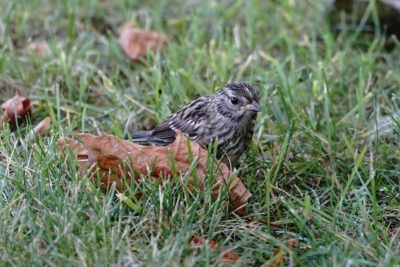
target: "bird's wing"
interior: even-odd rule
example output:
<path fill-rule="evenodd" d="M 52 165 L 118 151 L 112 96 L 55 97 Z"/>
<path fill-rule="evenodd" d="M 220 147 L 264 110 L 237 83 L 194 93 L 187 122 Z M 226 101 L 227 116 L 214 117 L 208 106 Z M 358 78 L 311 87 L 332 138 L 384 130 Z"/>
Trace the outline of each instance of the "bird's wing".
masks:
<path fill-rule="evenodd" d="M 202 97 L 195 100 L 180 110 L 169 117 L 162 123 L 152 131 L 140 131 L 132 133 L 132 141 L 139 144 L 146 145 L 164 146 L 174 142 L 176 136 L 176 132 L 180 131 L 189 135 L 191 139 L 195 140 L 207 126 L 207 122 L 209 117 L 208 110 L 209 101 L 208 97 Z"/>
<path fill-rule="evenodd" d="M 209 116 L 209 112 L 207 112 L 209 103 L 208 97 L 202 97 L 195 100 L 177 112 L 167 119 L 159 126 L 152 131 L 152 136 L 157 139 L 164 140 L 167 142 L 171 143 L 175 140 L 176 131 L 180 131 L 189 135 L 191 139 L 196 140 L 196 137 L 207 127 L 207 123 Z"/>

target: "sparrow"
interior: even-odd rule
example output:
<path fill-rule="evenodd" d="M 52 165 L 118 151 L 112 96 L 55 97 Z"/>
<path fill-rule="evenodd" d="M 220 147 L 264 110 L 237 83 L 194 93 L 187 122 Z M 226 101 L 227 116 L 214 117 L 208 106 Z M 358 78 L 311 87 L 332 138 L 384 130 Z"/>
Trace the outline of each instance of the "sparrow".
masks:
<path fill-rule="evenodd" d="M 249 84 L 241 82 L 229 83 L 213 94 L 201 97 L 193 101 L 167 118 L 158 126 L 152 130 L 148 131 L 141 131 L 133 132 L 131 137 L 133 142 L 143 145 L 165 146 L 174 142 L 177 131 L 183 132 L 189 136 L 191 140 L 196 142 L 205 147 L 217 142 L 217 146 L 216 157 L 228 165 L 236 166 L 240 157 L 246 149 L 251 141 L 254 129 L 254 125 L 257 114 L 260 110 L 259 100 L 256 92 Z"/>

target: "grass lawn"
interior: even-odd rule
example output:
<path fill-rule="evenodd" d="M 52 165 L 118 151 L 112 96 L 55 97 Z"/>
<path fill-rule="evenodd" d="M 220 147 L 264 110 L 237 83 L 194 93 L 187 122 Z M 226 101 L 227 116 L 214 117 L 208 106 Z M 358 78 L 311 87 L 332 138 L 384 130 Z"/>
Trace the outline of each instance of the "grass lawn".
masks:
<path fill-rule="evenodd" d="M 378 34 L 367 36 L 360 34 L 360 27 L 333 34 L 323 11 L 323 1 L 263 0 L 182 1 L 80 0 L 51 1 L 47 0 L 0 0 L 0 103 L 17 93 L 31 97 L 36 106 L 30 122 L 22 123 L 16 131 L 0 130 L 0 266 L 125 266 L 203 266 L 220 264 L 222 246 L 228 247 L 240 255 L 239 266 L 267 266 L 287 254 L 281 265 L 310 266 L 400 266 L 400 122 L 394 118 L 400 118 L 400 42 L 393 38 L 391 50 L 385 47 L 385 36 Z M 196 97 L 211 93 L 227 81 L 248 81 L 260 92 L 262 109 L 258 117 L 252 145 L 241 161 L 238 174 L 252 193 L 246 218 L 237 217 L 229 210 L 226 193 L 214 200 L 209 188 L 202 193 L 190 192 L 183 186 L 147 181 L 139 185 L 143 194 L 136 210 L 114 196 L 114 191 L 103 193 L 86 180 L 79 179 L 73 160 L 57 155 L 57 140 L 78 131 L 93 133 L 105 132 L 121 137 L 132 130 L 150 129 L 170 114 Z M 170 42 L 167 50 L 157 55 L 152 54 L 141 62 L 132 62 L 121 50 L 118 43 L 118 28 L 128 19 L 143 28 L 164 33 Z M 52 116 L 52 125 L 49 134 L 30 143 L 23 141 L 25 134 L 45 116 Z M 43 56 L 27 52 L 25 48 L 33 40 L 46 40 L 52 53 Z M 194 249 L 191 241 L 194 235 L 216 240 L 221 247 L 212 251 L 207 244 Z M 289 238 L 297 240 L 294 248 L 288 245 Z"/>

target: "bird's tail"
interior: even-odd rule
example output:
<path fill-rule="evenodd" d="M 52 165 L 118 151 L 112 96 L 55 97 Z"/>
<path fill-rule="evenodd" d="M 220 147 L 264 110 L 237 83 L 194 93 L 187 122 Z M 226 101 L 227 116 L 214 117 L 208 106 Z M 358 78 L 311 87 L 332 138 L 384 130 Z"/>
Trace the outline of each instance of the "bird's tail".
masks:
<path fill-rule="evenodd" d="M 130 139 L 135 143 L 142 145 L 151 145 L 150 139 L 151 140 L 152 131 L 136 131 L 131 134 L 131 136 L 126 135 L 125 138 L 126 139 Z"/>
<path fill-rule="evenodd" d="M 137 132 L 133 132 L 131 136 L 125 136 L 125 139 L 130 139 L 135 143 L 142 145 L 165 146 L 168 145 L 173 142 L 175 137 L 167 139 L 166 138 L 162 138 L 156 135 L 155 136 L 153 131 L 135 131 Z"/>

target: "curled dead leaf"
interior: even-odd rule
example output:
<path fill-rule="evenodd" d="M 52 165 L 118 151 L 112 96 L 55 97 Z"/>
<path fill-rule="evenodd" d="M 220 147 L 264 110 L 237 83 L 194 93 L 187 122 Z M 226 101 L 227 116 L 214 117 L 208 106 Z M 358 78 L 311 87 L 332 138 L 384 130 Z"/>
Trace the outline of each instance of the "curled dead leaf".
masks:
<path fill-rule="evenodd" d="M 228 263 L 234 263 L 239 261 L 240 260 L 240 256 L 236 253 L 232 252 L 226 252 L 228 253 L 224 253 L 222 257 L 221 262 Z"/>
<path fill-rule="evenodd" d="M 31 42 L 26 48 L 27 51 L 37 53 L 35 54 L 44 55 L 49 55 L 51 52 L 51 50 L 47 42 L 45 41 L 33 41 L 35 42 Z"/>
<path fill-rule="evenodd" d="M 38 135 L 42 136 L 46 134 L 50 127 L 51 121 L 50 117 L 46 117 L 46 118 L 37 124 L 34 129 L 33 129 L 27 134 L 26 139 L 27 140 L 32 140 Z"/>
<path fill-rule="evenodd" d="M 220 262 L 223 263 L 235 263 L 239 261 L 241 257 L 236 253 L 229 250 L 231 249 L 223 247 L 222 250 Z M 192 240 L 192 244 L 194 248 L 198 248 L 202 246 L 204 243 L 208 243 L 209 248 L 212 250 L 218 249 L 219 245 L 216 240 L 209 240 L 205 238 L 197 236 L 194 236 Z"/>
<path fill-rule="evenodd" d="M 124 178 L 129 185 L 132 177 L 128 170 L 127 165 L 136 174 L 147 175 L 150 171 L 151 177 L 170 179 L 173 177 L 175 172 L 182 176 L 189 172 L 191 165 L 191 158 L 195 159 L 197 165 L 193 175 L 198 179 L 200 186 L 205 184 L 206 173 L 208 156 L 208 152 L 198 144 L 194 142 L 188 142 L 187 138 L 181 133 L 178 133 L 174 142 L 167 146 L 162 146 L 156 147 L 139 145 L 110 135 L 105 135 L 97 136 L 89 134 L 77 134 L 79 141 L 71 139 L 60 139 L 59 143 L 62 151 L 66 151 L 67 145 L 73 153 L 77 154 L 79 171 L 82 176 L 88 173 L 96 171 L 95 165 L 101 176 L 102 180 L 100 186 L 103 190 L 107 190 L 111 183 L 116 183 L 116 187 L 119 191 L 124 189 Z M 239 178 L 233 175 L 225 164 L 219 162 L 215 175 L 215 184 L 212 189 L 214 196 L 218 196 L 222 187 L 228 184 L 229 190 L 230 204 L 237 214 L 241 216 L 247 215 L 244 207 L 251 195 Z M 190 187 L 195 184 L 192 175 L 189 182 Z"/>
<path fill-rule="evenodd" d="M 167 46 L 167 40 L 162 34 L 158 32 L 148 31 L 134 27 L 131 22 L 127 22 L 122 28 L 119 35 L 119 43 L 122 49 L 131 59 L 136 60 L 140 59 L 146 56 L 149 50 L 156 52 L 165 49 Z"/>
<path fill-rule="evenodd" d="M 286 251 L 284 249 L 282 246 L 279 246 L 275 252 L 273 257 L 273 261 L 270 265 L 270 267 L 276 267 L 281 266 L 281 265 L 285 260 L 288 256 L 290 254 Z M 290 239 L 286 241 L 290 250 L 294 250 L 293 249 L 296 244 L 297 240 L 293 238 Z"/>
<path fill-rule="evenodd" d="M 218 244 L 215 240 L 208 240 L 202 237 L 198 236 L 194 236 L 192 240 L 192 243 L 195 248 L 201 247 L 204 243 L 208 242 L 211 249 L 215 249 L 218 248 L 219 245 Z"/>
<path fill-rule="evenodd" d="M 24 118 L 31 113 L 32 109 L 31 102 L 29 98 L 23 97 L 16 95 L 16 96 L 8 100 L 0 106 L 3 110 L 3 114 L 0 118 L 0 128 L 2 127 L 4 123 L 9 123 L 11 127 L 14 127 L 17 123 L 19 121 Z"/>

